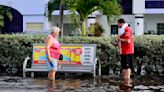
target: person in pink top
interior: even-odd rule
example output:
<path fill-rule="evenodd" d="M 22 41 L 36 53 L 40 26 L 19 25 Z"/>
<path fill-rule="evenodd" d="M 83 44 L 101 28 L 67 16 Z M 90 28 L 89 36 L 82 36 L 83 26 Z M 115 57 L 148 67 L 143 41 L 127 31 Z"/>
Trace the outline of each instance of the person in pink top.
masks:
<path fill-rule="evenodd" d="M 58 60 L 60 56 L 60 52 L 61 46 L 58 40 L 58 37 L 60 30 L 58 27 L 52 27 L 52 31 L 50 35 L 47 36 L 46 41 L 46 47 L 47 59 L 46 63 L 48 67 L 49 72 L 48 75 L 48 79 L 51 80 L 55 80 L 55 75 L 57 70 L 58 64 Z"/>

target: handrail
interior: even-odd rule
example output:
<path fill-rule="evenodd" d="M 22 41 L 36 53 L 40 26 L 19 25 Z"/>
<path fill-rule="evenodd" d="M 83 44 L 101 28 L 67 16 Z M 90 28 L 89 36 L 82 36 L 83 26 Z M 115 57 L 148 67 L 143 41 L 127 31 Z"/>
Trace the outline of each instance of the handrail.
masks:
<path fill-rule="evenodd" d="M 97 57 L 97 60 L 99 65 L 98 69 L 99 67 L 99 76 L 101 76 L 101 63 L 99 59 Z"/>
<path fill-rule="evenodd" d="M 99 64 L 98 71 L 98 75 L 101 76 L 101 64 L 99 60 L 97 59 L 99 58 L 95 58 L 94 69 L 93 73 L 94 71 L 93 76 L 96 77 L 96 68 L 97 62 Z"/>
<path fill-rule="evenodd" d="M 26 76 L 25 71 L 27 63 L 27 61 L 31 59 L 30 57 L 26 57 L 23 63 L 23 78 L 27 77 Z"/>

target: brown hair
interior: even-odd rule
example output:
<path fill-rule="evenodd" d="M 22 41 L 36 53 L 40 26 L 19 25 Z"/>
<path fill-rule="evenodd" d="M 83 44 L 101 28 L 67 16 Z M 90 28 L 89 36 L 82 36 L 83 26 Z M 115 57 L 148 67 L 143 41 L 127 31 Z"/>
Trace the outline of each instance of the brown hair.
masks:
<path fill-rule="evenodd" d="M 124 19 L 120 19 L 119 18 L 118 23 L 125 23 L 125 20 Z"/>

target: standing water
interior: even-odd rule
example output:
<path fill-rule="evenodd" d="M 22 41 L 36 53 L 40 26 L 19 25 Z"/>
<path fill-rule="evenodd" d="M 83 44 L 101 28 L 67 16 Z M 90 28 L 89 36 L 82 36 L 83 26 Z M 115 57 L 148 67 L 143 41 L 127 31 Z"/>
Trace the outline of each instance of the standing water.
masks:
<path fill-rule="evenodd" d="M 53 84 L 45 78 L 27 78 L 17 77 L 5 76 L 1 76 L 0 81 L 0 92 L 160 92 L 164 92 L 164 80 L 163 76 L 158 76 L 154 77 L 150 76 L 140 76 L 133 78 L 133 80 L 134 88 L 126 90 L 122 90 L 122 91 L 119 89 L 119 85 L 121 84 L 120 77 L 118 76 L 104 76 L 95 78 L 91 77 L 88 78 L 88 77 L 64 78 L 57 78 L 55 82 L 55 84 Z"/>

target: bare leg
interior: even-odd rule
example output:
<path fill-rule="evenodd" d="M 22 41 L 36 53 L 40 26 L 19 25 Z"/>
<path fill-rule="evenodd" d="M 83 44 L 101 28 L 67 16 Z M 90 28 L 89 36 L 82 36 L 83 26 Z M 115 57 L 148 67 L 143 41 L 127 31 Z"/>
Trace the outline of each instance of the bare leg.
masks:
<path fill-rule="evenodd" d="M 130 83 L 129 76 L 129 72 L 130 72 L 129 68 L 127 69 L 122 69 L 122 78 L 123 80 L 120 86 L 119 86 L 121 90 L 125 90 L 124 91 L 125 92 L 126 89 L 127 92 L 132 92 L 127 90 L 132 90 L 130 89 L 132 86 Z"/>
<path fill-rule="evenodd" d="M 125 85 L 128 86 L 132 86 L 131 83 L 130 74 L 131 76 L 131 69 L 129 68 L 127 69 L 125 69 L 124 82 Z"/>
<path fill-rule="evenodd" d="M 128 79 L 130 79 L 131 73 L 131 69 L 127 68 L 129 69 L 123 69 L 122 74 L 123 72 L 123 76 L 121 77 Z"/>
<path fill-rule="evenodd" d="M 55 85 L 55 80 L 51 80 L 49 81 L 50 83 L 50 87 L 54 87 Z"/>
<path fill-rule="evenodd" d="M 126 78 L 130 79 L 131 73 L 131 69 L 129 68 L 127 69 Z"/>
<path fill-rule="evenodd" d="M 131 79 L 131 69 L 129 67 L 126 72 L 126 77 L 129 81 L 131 83 L 132 82 Z"/>
<path fill-rule="evenodd" d="M 51 71 L 49 71 L 48 75 L 48 79 L 51 79 Z"/>
<path fill-rule="evenodd" d="M 56 71 L 52 71 L 51 79 L 54 80 L 55 80 Z"/>
<path fill-rule="evenodd" d="M 122 72 L 122 78 L 125 79 L 126 77 L 126 69 L 123 69 Z"/>

